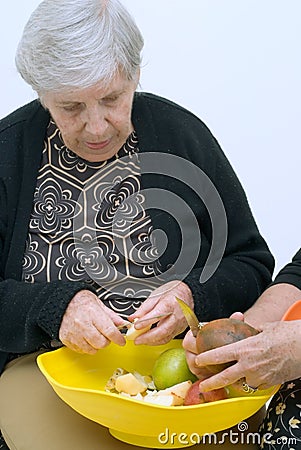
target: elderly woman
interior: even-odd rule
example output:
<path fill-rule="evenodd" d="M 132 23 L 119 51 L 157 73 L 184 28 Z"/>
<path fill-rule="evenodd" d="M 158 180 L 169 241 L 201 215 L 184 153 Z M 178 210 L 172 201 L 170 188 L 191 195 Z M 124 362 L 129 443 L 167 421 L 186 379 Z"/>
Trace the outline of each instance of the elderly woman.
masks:
<path fill-rule="evenodd" d="M 0 362 L 4 371 L 0 381 L 0 426 L 10 448 L 40 449 L 83 449 L 105 448 L 100 444 L 104 431 L 98 425 L 85 420 L 60 402 L 42 378 L 35 365 L 36 352 L 64 344 L 76 352 L 93 353 L 112 342 L 124 346 L 125 339 L 119 328 L 129 320 L 143 317 L 152 328 L 136 339 L 136 344 L 161 345 L 185 331 L 186 324 L 174 296 L 179 296 L 193 308 L 202 320 L 209 320 L 249 308 L 271 280 L 273 258 L 258 231 L 241 185 L 214 137 L 200 120 L 188 111 L 163 98 L 136 91 L 139 79 L 143 39 L 131 16 L 117 0 L 43 0 L 26 25 L 17 53 L 16 62 L 20 74 L 38 95 L 38 99 L 22 107 L 0 122 L 0 242 L 1 246 L 0 285 Z M 155 316 L 172 312 L 162 320 Z"/>
<path fill-rule="evenodd" d="M 186 334 L 183 344 L 187 351 L 187 358 L 192 371 L 199 375 L 203 372 L 206 365 L 236 361 L 233 365 L 218 374 L 208 378 L 200 384 L 200 389 L 207 390 L 226 386 L 244 378 L 250 387 L 251 391 L 268 388 L 280 384 L 281 388 L 271 401 L 265 419 L 260 428 L 262 439 L 260 448 L 267 450 L 282 448 L 300 448 L 301 444 L 300 424 L 301 400 L 301 351 L 300 347 L 301 327 L 301 320 L 280 321 L 290 306 L 301 299 L 301 248 L 289 263 L 280 271 L 273 282 L 259 298 L 256 302 L 244 315 L 244 320 L 262 332 L 257 335 L 243 340 L 239 342 L 206 352 L 196 356 L 195 340 L 190 333 Z M 242 319 L 236 312 L 233 316 Z"/>

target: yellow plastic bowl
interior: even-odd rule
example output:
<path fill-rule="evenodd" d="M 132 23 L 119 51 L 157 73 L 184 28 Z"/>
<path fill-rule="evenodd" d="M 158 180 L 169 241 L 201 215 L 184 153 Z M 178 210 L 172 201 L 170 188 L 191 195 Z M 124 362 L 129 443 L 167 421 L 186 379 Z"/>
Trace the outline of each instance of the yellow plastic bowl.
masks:
<path fill-rule="evenodd" d="M 67 348 L 63 348 L 39 355 L 37 360 L 38 366 L 59 397 L 80 414 L 108 428 L 111 434 L 119 440 L 135 445 L 151 448 L 181 448 L 193 445 L 196 441 L 191 439 L 192 436 L 201 436 L 207 433 L 214 433 L 232 427 L 257 412 L 277 390 L 277 387 L 264 391 L 205 404 L 190 406 L 164 407 L 145 403 L 105 391 L 104 388 L 107 381 L 117 367 L 122 367 L 129 371 L 135 370 L 143 374 L 150 374 L 155 361 L 162 352 L 170 348 L 177 348 L 182 346 L 182 340 L 174 340 L 167 344 L 160 346 L 136 346 L 129 340 L 124 348 L 113 344 L 99 351 L 96 355 L 87 355 L 75 353 Z"/>

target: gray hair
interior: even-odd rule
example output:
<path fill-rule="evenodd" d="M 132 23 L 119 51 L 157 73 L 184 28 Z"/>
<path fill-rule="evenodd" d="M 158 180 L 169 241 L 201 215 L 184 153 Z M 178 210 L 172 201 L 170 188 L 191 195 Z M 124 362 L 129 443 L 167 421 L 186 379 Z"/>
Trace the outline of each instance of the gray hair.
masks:
<path fill-rule="evenodd" d="M 141 53 L 143 46 L 143 38 L 134 20 L 129 13 L 118 0 L 43 0 L 32 14 L 24 29 L 17 51 L 15 60 L 18 71 L 25 81 L 40 95 L 44 92 L 65 90 L 69 88 L 87 88 L 101 81 L 108 83 L 118 71 L 122 71 L 129 80 L 134 79 L 141 64 Z"/>

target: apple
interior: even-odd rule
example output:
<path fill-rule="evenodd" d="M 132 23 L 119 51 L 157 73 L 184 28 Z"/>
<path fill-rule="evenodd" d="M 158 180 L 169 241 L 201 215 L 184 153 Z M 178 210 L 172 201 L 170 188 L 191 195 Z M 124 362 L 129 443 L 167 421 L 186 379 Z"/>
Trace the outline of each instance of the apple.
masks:
<path fill-rule="evenodd" d="M 216 389 L 206 392 L 200 392 L 199 385 L 202 380 L 198 380 L 193 383 L 187 392 L 184 401 L 184 406 L 195 405 L 210 402 L 226 399 L 228 398 L 227 390 L 224 388 Z"/>
<path fill-rule="evenodd" d="M 156 360 L 153 367 L 152 372 L 152 376 L 155 386 L 157 390 L 162 390 L 173 386 L 179 383 L 189 380 L 193 382 L 197 380 L 196 376 L 191 372 L 187 364 L 185 350 L 181 347 L 177 348 L 171 348 L 166 350 L 162 352 Z"/>

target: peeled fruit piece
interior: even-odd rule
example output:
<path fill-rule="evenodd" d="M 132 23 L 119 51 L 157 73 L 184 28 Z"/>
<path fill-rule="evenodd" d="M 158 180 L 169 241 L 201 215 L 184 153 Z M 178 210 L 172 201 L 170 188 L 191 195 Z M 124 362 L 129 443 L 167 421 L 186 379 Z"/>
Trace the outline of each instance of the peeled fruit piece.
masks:
<path fill-rule="evenodd" d="M 147 403 L 153 404 L 161 406 L 182 406 L 184 401 L 184 399 L 174 394 L 161 394 L 159 393 L 155 394 L 151 393 L 144 396 L 143 401 Z"/>
<path fill-rule="evenodd" d="M 127 373 L 123 375 L 121 375 L 116 379 L 115 383 L 115 387 L 116 391 L 125 393 L 133 396 L 146 391 L 148 387 L 146 383 L 139 379 L 134 375 L 131 373 Z"/>
<path fill-rule="evenodd" d="M 219 347 L 236 342 L 259 333 L 259 331 L 246 323 L 240 320 L 229 318 L 224 318 L 211 321 L 202 326 L 199 330 L 196 337 L 196 344 L 198 353 L 200 353 Z M 211 373 L 218 373 L 234 363 L 232 362 L 222 364 L 212 365 L 206 367 Z"/>
<path fill-rule="evenodd" d="M 173 394 L 184 399 L 185 398 L 188 391 L 192 385 L 193 384 L 191 380 L 186 380 L 188 381 L 181 382 L 177 384 L 163 390 L 159 390 L 160 394 Z"/>
<path fill-rule="evenodd" d="M 192 382 L 189 380 L 177 384 L 166 389 L 147 393 L 144 397 L 145 402 L 159 405 L 164 406 L 182 406 L 185 398 L 188 391 L 192 385 Z"/>
<path fill-rule="evenodd" d="M 184 406 L 195 405 L 210 402 L 226 399 L 229 397 L 225 388 L 216 389 L 211 391 L 205 392 L 200 392 L 199 388 L 199 384 L 202 380 L 198 380 L 194 382 L 187 392 L 184 401 Z"/>
<path fill-rule="evenodd" d="M 183 348 L 177 348 L 173 349 L 169 349 L 163 352 L 158 358 L 155 362 L 152 372 L 152 376 L 156 389 L 161 390 L 165 389 L 187 380 L 194 381 L 197 379 L 193 373 L 189 369 L 186 359 L 185 352 Z"/>
<path fill-rule="evenodd" d="M 125 374 L 128 373 L 125 369 L 121 368 L 116 368 L 113 373 L 106 383 L 105 390 L 110 391 L 110 390 L 114 390 L 115 388 L 116 379 L 120 376 Z"/>
<path fill-rule="evenodd" d="M 135 327 L 135 321 L 140 319 L 135 319 L 133 323 L 128 329 L 126 333 L 126 338 L 129 340 L 134 340 L 139 336 L 142 334 L 143 334 L 151 328 L 151 325 L 149 325 L 141 329 L 137 330 Z"/>

